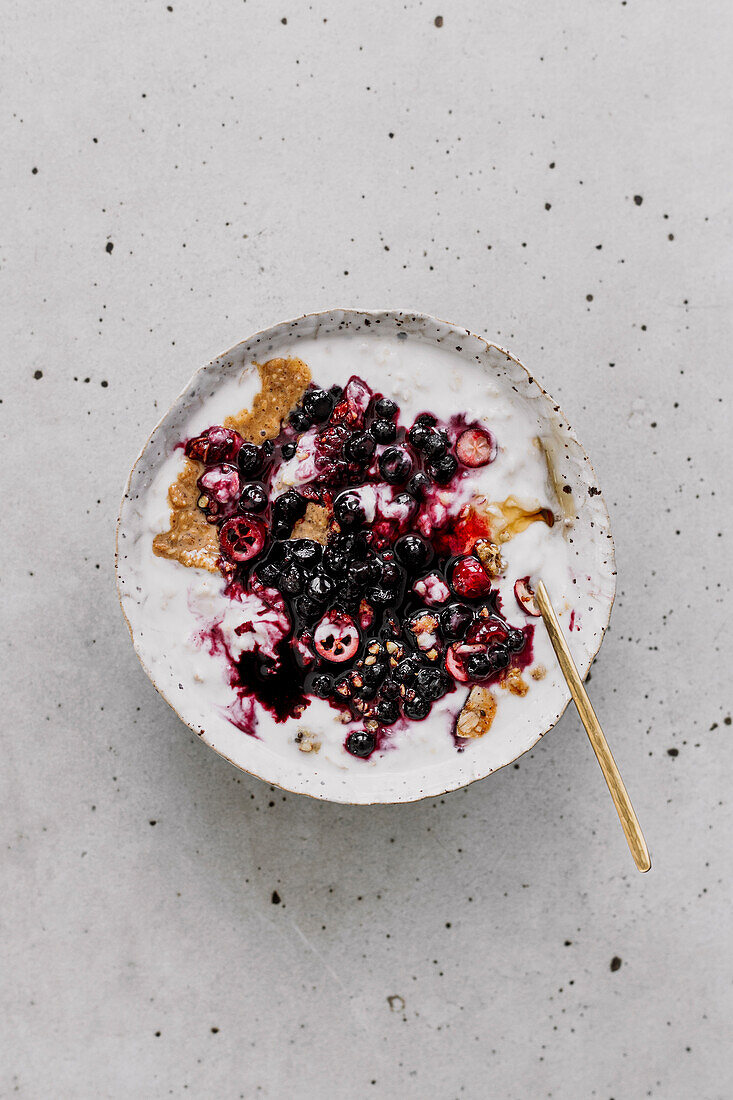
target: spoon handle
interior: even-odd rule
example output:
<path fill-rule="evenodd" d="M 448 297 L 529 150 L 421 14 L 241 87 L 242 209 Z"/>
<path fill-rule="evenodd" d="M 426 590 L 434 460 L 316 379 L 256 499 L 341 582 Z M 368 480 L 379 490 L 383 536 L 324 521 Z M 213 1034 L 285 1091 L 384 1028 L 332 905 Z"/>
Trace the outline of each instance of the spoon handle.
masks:
<path fill-rule="evenodd" d="M 618 814 L 630 850 L 639 872 L 647 872 L 651 866 L 649 852 L 640 826 L 617 766 L 599 722 L 579 674 L 543 581 L 539 580 L 536 586 L 536 600 L 561 669 L 602 771 Z"/>

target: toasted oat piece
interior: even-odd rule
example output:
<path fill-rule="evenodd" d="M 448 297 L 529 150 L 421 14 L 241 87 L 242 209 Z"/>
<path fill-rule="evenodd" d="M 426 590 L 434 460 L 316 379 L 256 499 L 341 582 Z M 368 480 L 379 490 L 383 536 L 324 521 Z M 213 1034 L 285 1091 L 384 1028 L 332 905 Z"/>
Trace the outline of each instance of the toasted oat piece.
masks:
<path fill-rule="evenodd" d="M 490 540 L 481 538 L 475 542 L 474 549 L 485 570 L 490 576 L 497 577 L 503 574 L 506 569 L 506 563 L 503 559 L 498 545 Z"/>
<path fill-rule="evenodd" d="M 310 539 L 324 545 L 326 545 L 329 520 L 329 512 L 325 506 L 310 501 L 307 505 L 305 515 L 294 524 L 291 539 Z"/>
<path fill-rule="evenodd" d="M 306 753 L 317 753 L 321 747 L 321 743 L 314 734 L 309 731 L 304 729 L 300 729 L 295 738 L 295 743 L 301 752 Z"/>
<path fill-rule="evenodd" d="M 489 731 L 496 712 L 496 700 L 489 690 L 475 686 L 470 692 L 462 710 L 457 719 L 456 731 L 459 736 L 466 738 L 478 738 L 483 736 Z"/>
<path fill-rule="evenodd" d="M 501 686 L 512 694 L 521 697 L 525 697 L 529 690 L 529 686 L 523 678 L 519 669 L 513 668 L 509 668 L 501 682 Z"/>
<path fill-rule="evenodd" d="M 547 671 L 544 665 L 538 664 L 531 669 L 530 675 L 534 680 L 539 681 L 543 679 L 546 675 Z"/>
<path fill-rule="evenodd" d="M 214 573 L 218 572 L 217 564 L 220 553 L 216 525 L 207 523 L 204 513 L 196 505 L 201 492 L 197 486 L 197 480 L 204 466 L 198 461 L 186 459 L 184 467 L 167 492 L 170 505 L 170 527 L 168 531 L 157 534 L 153 540 L 154 555 L 179 561 L 184 566 L 204 569 Z"/>

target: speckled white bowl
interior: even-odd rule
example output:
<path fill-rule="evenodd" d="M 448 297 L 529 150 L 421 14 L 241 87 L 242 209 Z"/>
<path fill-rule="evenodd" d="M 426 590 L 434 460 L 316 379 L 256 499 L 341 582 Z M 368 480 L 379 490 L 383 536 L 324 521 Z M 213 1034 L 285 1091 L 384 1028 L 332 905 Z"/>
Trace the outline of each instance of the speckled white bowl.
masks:
<path fill-rule="evenodd" d="M 153 431 L 133 467 L 125 491 L 118 520 L 116 561 L 119 596 L 137 654 L 152 683 L 186 724 L 222 756 L 241 769 L 288 790 L 338 802 L 357 803 L 406 802 L 447 792 L 489 775 L 530 749 L 559 720 L 571 697 L 557 666 L 550 668 L 540 690 L 533 690 L 523 701 L 520 719 L 474 742 L 448 762 L 402 772 L 373 769 L 319 769 L 318 756 L 273 751 L 266 742 L 246 735 L 208 704 L 204 691 L 188 690 L 181 696 L 178 670 L 161 659 L 160 646 L 146 635 L 145 594 L 139 567 L 140 553 L 150 553 L 141 502 L 162 462 L 181 437 L 186 420 L 220 382 L 241 372 L 245 362 L 279 355 L 284 348 L 340 333 L 359 333 L 378 340 L 408 339 L 445 345 L 468 362 L 480 364 L 494 378 L 535 404 L 558 480 L 573 489 L 566 499 L 573 507 L 573 544 L 580 564 L 578 583 L 587 587 L 591 626 L 572 636 L 572 648 L 582 676 L 586 674 L 600 646 L 609 619 L 615 593 L 614 551 L 607 509 L 597 487 L 591 462 L 556 404 L 515 358 L 503 349 L 459 327 L 427 315 L 395 311 L 334 310 L 309 315 L 273 326 L 252 336 L 198 371 Z M 307 347 L 300 353 L 308 361 Z"/>

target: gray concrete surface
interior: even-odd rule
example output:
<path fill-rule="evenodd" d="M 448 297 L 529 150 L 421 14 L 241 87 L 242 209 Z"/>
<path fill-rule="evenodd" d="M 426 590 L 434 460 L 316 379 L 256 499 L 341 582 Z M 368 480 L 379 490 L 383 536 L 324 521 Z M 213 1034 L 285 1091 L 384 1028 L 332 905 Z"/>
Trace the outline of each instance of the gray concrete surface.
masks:
<path fill-rule="evenodd" d="M 731 666 L 730 605 L 731 342 L 729 5 L 678 0 L 486 4 L 227 0 L 135 0 L 125 5 L 10 1 L 4 8 L 1 295 L 3 320 L 2 763 L 1 1098 L 390 1097 L 720 1100 L 731 1096 L 730 818 Z M 181 726 L 140 671 L 116 602 L 112 534 L 123 481 L 143 439 L 194 369 L 256 328 L 306 311 L 336 305 L 413 307 L 453 319 L 510 346 L 562 403 L 595 462 L 613 517 L 621 582 L 611 629 L 592 674 L 591 688 L 655 857 L 650 876 L 636 875 L 595 762 L 573 713 L 520 764 L 462 792 L 414 806 L 346 809 L 281 793 L 234 771 Z"/>

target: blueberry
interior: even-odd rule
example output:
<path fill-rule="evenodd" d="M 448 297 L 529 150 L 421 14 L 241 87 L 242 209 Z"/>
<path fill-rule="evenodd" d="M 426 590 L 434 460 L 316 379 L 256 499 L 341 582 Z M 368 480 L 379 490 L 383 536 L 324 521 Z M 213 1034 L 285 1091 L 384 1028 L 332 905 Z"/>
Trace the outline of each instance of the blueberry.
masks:
<path fill-rule="evenodd" d="M 351 567 L 350 576 L 351 581 L 361 588 L 366 588 L 368 585 L 373 584 L 379 580 L 381 570 L 379 563 L 376 560 L 357 562 Z"/>
<path fill-rule="evenodd" d="M 306 500 L 295 491 L 291 489 L 276 499 L 273 505 L 273 512 L 272 533 L 277 538 L 287 538 L 291 533 L 294 523 L 304 515 L 306 510 Z"/>
<path fill-rule="evenodd" d="M 427 700 L 432 701 L 439 699 L 446 693 L 448 687 L 445 676 L 439 669 L 433 668 L 421 668 L 415 677 L 414 686 L 415 691 L 421 696 Z"/>
<path fill-rule="evenodd" d="M 427 458 L 435 462 L 438 456 L 444 453 L 446 449 L 446 444 L 442 437 L 435 430 L 429 430 L 427 437 L 420 448 Z"/>
<path fill-rule="evenodd" d="M 392 399 L 381 397 L 375 403 L 375 413 L 380 418 L 393 419 L 397 414 L 399 410 L 398 405 Z"/>
<path fill-rule="evenodd" d="M 422 413 L 417 416 L 414 423 L 417 425 L 422 426 L 433 427 L 437 422 L 437 418 L 431 414 L 427 413 Z"/>
<path fill-rule="evenodd" d="M 342 387 L 338 385 L 334 385 L 329 388 L 328 394 L 332 397 L 334 404 L 339 401 L 342 397 L 344 392 Z"/>
<path fill-rule="evenodd" d="M 307 589 L 308 595 L 315 600 L 321 602 L 326 601 L 332 594 L 335 588 L 335 582 L 328 576 L 319 572 L 312 577 L 308 582 Z"/>
<path fill-rule="evenodd" d="M 385 679 L 381 686 L 380 692 L 383 698 L 388 699 L 395 699 L 399 698 L 400 692 L 400 686 L 392 679 Z"/>
<path fill-rule="evenodd" d="M 312 678 L 310 688 L 313 694 L 321 698 L 326 698 L 331 694 L 333 687 L 333 682 L 331 677 L 324 673 L 319 673 Z"/>
<path fill-rule="evenodd" d="M 424 444 L 431 434 L 428 426 L 421 425 L 416 422 L 407 433 L 407 437 L 410 443 L 417 449 L 421 449 Z"/>
<path fill-rule="evenodd" d="M 352 490 L 348 490 L 339 495 L 335 500 L 333 505 L 335 518 L 342 528 L 354 527 L 363 524 L 366 520 L 366 513 L 360 498 L 359 493 Z"/>
<path fill-rule="evenodd" d="M 252 475 L 259 471 L 263 464 L 263 454 L 259 447 L 251 443 L 246 442 L 242 444 L 237 457 L 238 466 L 241 473 L 246 476 Z"/>
<path fill-rule="evenodd" d="M 390 588 L 387 588 L 382 585 L 378 585 L 366 591 L 366 598 L 369 603 L 376 607 L 384 607 L 395 604 L 399 602 L 399 593 Z"/>
<path fill-rule="evenodd" d="M 291 459 L 295 455 L 297 448 L 295 443 L 288 443 L 281 446 L 281 454 L 283 459 L 287 460 Z"/>
<path fill-rule="evenodd" d="M 334 397 L 329 393 L 321 389 L 317 389 L 308 392 L 304 397 L 303 402 L 303 410 L 314 423 L 319 423 L 328 419 L 332 411 L 334 404 Z"/>
<path fill-rule="evenodd" d="M 521 651 L 524 647 L 526 643 L 526 638 L 524 632 L 521 630 L 511 630 L 507 638 L 506 643 L 510 651 L 515 652 Z"/>
<path fill-rule="evenodd" d="M 322 546 L 317 542 L 310 539 L 298 539 L 293 541 L 291 553 L 293 557 L 303 569 L 307 571 L 312 570 L 320 562 L 322 554 Z"/>
<path fill-rule="evenodd" d="M 398 663 L 392 674 L 394 680 L 401 684 L 408 684 L 412 682 L 417 674 L 423 666 L 418 657 L 408 657 Z"/>
<path fill-rule="evenodd" d="M 345 748 L 351 755 L 362 758 L 369 757 L 376 747 L 375 735 L 365 730 L 360 730 L 350 733 L 345 742 Z"/>
<path fill-rule="evenodd" d="M 281 592 L 290 596 L 294 596 L 298 594 L 302 591 L 304 583 L 304 579 L 301 571 L 294 561 L 287 565 L 281 574 L 278 586 Z"/>
<path fill-rule="evenodd" d="M 385 418 L 380 418 L 373 422 L 369 430 L 373 438 L 378 442 L 384 444 L 393 442 L 397 434 L 397 430 L 393 421 Z"/>
<path fill-rule="evenodd" d="M 312 426 L 312 422 L 309 416 L 301 409 L 295 409 L 290 414 L 289 421 L 294 430 L 300 433 L 307 431 Z"/>
<path fill-rule="evenodd" d="M 365 684 L 369 686 L 378 686 L 386 678 L 388 670 L 387 665 L 381 661 L 377 661 L 371 665 L 364 665 L 361 671 L 362 678 Z"/>
<path fill-rule="evenodd" d="M 474 610 L 467 605 L 462 603 L 452 603 L 442 610 L 439 617 L 441 630 L 445 638 L 463 638 L 474 620 Z"/>
<path fill-rule="evenodd" d="M 398 539 L 395 544 L 394 549 L 396 556 L 409 570 L 417 571 L 425 567 L 431 559 L 433 554 L 432 547 L 418 535 L 408 534 Z"/>
<path fill-rule="evenodd" d="M 262 484 L 257 482 L 252 482 L 243 486 L 239 500 L 239 506 L 241 510 L 254 513 L 259 513 L 266 509 L 268 502 L 268 498 L 266 490 Z"/>
<path fill-rule="evenodd" d="M 420 720 L 426 717 L 430 711 L 431 707 L 431 702 L 421 696 L 417 696 L 411 700 L 405 700 L 403 703 L 403 710 L 405 717 L 414 720 Z"/>
<path fill-rule="evenodd" d="M 399 705 L 396 700 L 383 699 L 379 701 L 375 710 L 375 716 L 378 722 L 382 725 L 392 725 L 397 721 L 400 715 L 399 709 Z"/>
<path fill-rule="evenodd" d="M 445 453 L 432 462 L 429 467 L 429 472 L 434 481 L 439 484 L 445 484 L 449 482 L 456 472 L 458 465 L 456 458 L 451 453 Z"/>
<path fill-rule="evenodd" d="M 307 595 L 301 595 L 296 602 L 296 609 L 299 616 L 307 623 L 312 624 L 321 617 L 323 610 L 323 606 L 321 602 L 314 599 Z"/>
<path fill-rule="evenodd" d="M 407 489 L 410 494 L 418 500 L 423 500 L 431 485 L 430 479 L 424 472 L 418 472 L 411 477 L 407 484 Z"/>
<path fill-rule="evenodd" d="M 470 656 L 466 662 L 466 671 L 470 679 L 479 681 L 488 678 L 495 669 L 488 655 L 482 652 L 478 652 Z"/>
<path fill-rule="evenodd" d="M 502 670 L 508 666 L 510 659 L 510 653 L 507 646 L 501 643 L 494 646 L 489 652 L 489 658 L 494 670 Z"/>
<path fill-rule="evenodd" d="M 389 484 L 401 484 L 408 480 L 412 471 L 412 461 L 409 455 L 405 450 L 395 447 L 390 447 L 382 453 L 379 459 L 379 465 L 382 476 Z"/>
<path fill-rule="evenodd" d="M 384 586 L 396 590 L 400 588 L 406 579 L 404 570 L 396 562 L 388 561 L 382 565 L 381 570 L 380 583 Z"/>
<path fill-rule="evenodd" d="M 337 577 L 344 577 L 348 571 L 350 564 L 350 560 L 347 554 L 340 551 L 334 547 L 328 546 L 323 555 L 323 563 L 328 572 Z"/>
<path fill-rule="evenodd" d="M 352 461 L 361 464 L 366 464 L 370 462 L 375 450 L 376 445 L 375 440 L 371 435 L 366 432 L 355 432 L 350 436 L 345 445 L 345 452 L 348 458 Z"/>
<path fill-rule="evenodd" d="M 269 587 L 277 587 L 280 579 L 280 568 L 274 563 L 270 562 L 258 566 L 256 571 L 259 579 L 263 584 Z"/>

